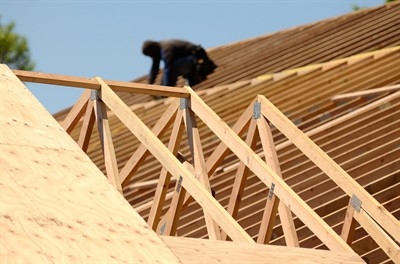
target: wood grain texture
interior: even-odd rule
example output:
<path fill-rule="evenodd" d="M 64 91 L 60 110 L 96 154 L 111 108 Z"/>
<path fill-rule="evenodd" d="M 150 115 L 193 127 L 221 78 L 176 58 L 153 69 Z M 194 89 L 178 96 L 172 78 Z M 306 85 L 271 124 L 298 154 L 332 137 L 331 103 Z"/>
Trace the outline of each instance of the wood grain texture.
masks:
<path fill-rule="evenodd" d="M 362 259 L 354 253 L 338 252 L 334 252 L 326 250 L 319 250 L 291 247 L 274 246 L 268 245 L 238 243 L 223 241 L 213 241 L 202 239 L 184 238 L 166 237 L 162 237 L 163 240 L 182 261 L 189 263 L 278 263 L 308 263 L 319 264 L 332 263 L 341 263 L 345 264 L 356 263 L 365 263 Z"/>
<path fill-rule="evenodd" d="M 99 170 L 53 118 L 5 65 L 0 65 L 1 96 L 0 137 L 0 191 L 1 195 L 0 218 L 0 263 L 88 263 L 92 262 L 115 263 L 180 263 L 177 258 L 131 207 L 123 197 L 107 180 L 103 173 Z"/>

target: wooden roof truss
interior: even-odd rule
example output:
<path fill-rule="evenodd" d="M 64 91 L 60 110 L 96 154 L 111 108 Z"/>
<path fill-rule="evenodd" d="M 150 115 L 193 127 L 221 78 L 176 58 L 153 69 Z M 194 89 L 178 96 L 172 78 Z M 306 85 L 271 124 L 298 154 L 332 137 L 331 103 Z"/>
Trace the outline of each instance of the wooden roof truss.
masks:
<path fill-rule="evenodd" d="M 261 95 L 257 96 L 233 126 L 229 127 L 190 87 L 176 88 L 110 81 L 105 81 L 98 77 L 91 79 L 18 71 L 13 72 L 23 81 L 27 81 L 88 88 L 71 110 L 63 122 L 64 129 L 70 133 L 81 120 L 82 126 L 78 142 L 79 146 L 86 151 L 93 128 L 96 122 L 103 151 L 107 176 L 112 184 L 123 194 L 123 187 L 130 183 L 135 173 L 145 161 L 147 155 L 152 154 L 162 165 L 153 202 L 147 222 L 149 226 L 159 234 L 172 236 L 176 235 L 180 214 L 193 199 L 203 208 L 209 240 L 224 240 L 228 237 L 235 242 L 256 243 L 253 239 L 235 220 L 249 171 L 253 172 L 269 189 L 258 237 L 257 243 L 266 244 L 270 241 L 275 218 L 278 213 L 282 225 L 287 246 L 300 247 L 292 215 L 297 216 L 321 241 L 330 251 L 343 252 L 353 252 L 351 247 L 352 237 L 357 221 L 395 263 L 399 262 L 400 225 L 397 219 L 391 214 L 271 103 L 268 99 Z M 294 144 L 328 176 L 348 197 L 349 203 L 340 236 L 303 200 L 292 189 L 282 178 L 274 141 L 272 135 L 272 129 L 278 129 L 288 140 L 289 144 Z M 115 91 L 124 91 L 176 97 L 151 130 L 140 119 L 117 95 Z M 209 179 L 231 151 L 240 160 L 228 205 L 226 209 L 213 197 Z M 122 169 L 118 171 L 117 163 L 108 118 L 107 108 L 130 130 L 141 143 Z M 197 123 L 200 119 L 219 138 L 220 143 L 206 160 L 203 154 L 202 145 Z M 187 160 L 179 154 L 179 147 L 185 131 L 191 155 Z M 253 149 L 255 144 L 261 140 L 264 160 Z M 159 138 L 171 128 L 171 135 L 166 146 Z M 400 97 L 400 91 L 398 91 L 380 100 L 390 100 Z M 163 209 L 167 195 L 171 200 L 168 209 L 163 215 Z M 176 185 L 172 192 L 168 189 L 173 179 Z"/>

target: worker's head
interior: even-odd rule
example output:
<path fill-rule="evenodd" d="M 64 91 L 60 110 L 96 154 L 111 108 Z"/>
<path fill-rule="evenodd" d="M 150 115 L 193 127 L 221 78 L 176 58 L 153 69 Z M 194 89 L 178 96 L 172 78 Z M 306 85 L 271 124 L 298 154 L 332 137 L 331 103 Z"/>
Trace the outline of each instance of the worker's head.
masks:
<path fill-rule="evenodd" d="M 147 40 L 143 43 L 142 48 L 142 50 L 143 54 L 149 56 L 153 57 L 159 55 L 160 51 L 160 47 L 158 42 L 149 40 Z"/>

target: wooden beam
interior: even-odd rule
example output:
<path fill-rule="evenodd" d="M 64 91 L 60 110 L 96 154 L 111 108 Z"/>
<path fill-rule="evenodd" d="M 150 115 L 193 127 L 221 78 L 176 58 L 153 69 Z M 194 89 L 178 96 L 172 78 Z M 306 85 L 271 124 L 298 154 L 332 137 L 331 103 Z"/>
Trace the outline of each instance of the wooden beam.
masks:
<path fill-rule="evenodd" d="M 156 188 L 157 185 L 159 181 L 159 179 L 155 179 L 153 180 L 144 181 L 140 182 L 136 182 L 129 185 L 128 186 L 127 188 L 130 189 L 151 189 Z M 176 180 L 175 179 L 171 179 L 170 181 L 170 185 L 175 183 Z"/>
<path fill-rule="evenodd" d="M 199 118 L 230 148 L 233 153 L 250 168 L 261 181 L 270 188 L 273 181 L 275 184 L 275 193 L 285 205 L 289 206 L 292 210 L 314 233 L 330 250 L 341 251 L 354 252 L 332 229 L 329 225 L 320 218 L 284 181 L 248 146 L 243 142 L 241 138 L 212 111 L 190 87 L 186 87 L 191 94 L 191 101 L 190 106 Z"/>
<path fill-rule="evenodd" d="M 88 104 L 88 101 L 90 97 L 90 91 L 91 90 L 85 89 L 81 96 L 72 108 L 64 120 L 62 124 L 62 126 L 66 131 L 67 133 L 71 133 L 71 132 L 75 127 L 78 122 L 85 112 L 86 108 Z"/>
<path fill-rule="evenodd" d="M 83 88 L 99 90 L 101 86 L 96 80 L 96 78 L 89 78 L 77 77 L 65 75 L 36 72 L 17 70 L 13 70 L 14 74 L 22 81 L 28 82 L 39 83 L 54 85 Z M 159 85 L 153 85 L 138 83 L 107 80 L 103 80 L 110 88 L 116 92 L 128 92 L 161 96 L 187 98 L 190 96 L 184 88 L 163 86 Z"/>
<path fill-rule="evenodd" d="M 128 185 L 130 180 L 135 172 L 138 168 L 144 161 L 149 153 L 146 147 L 142 143 L 135 152 L 130 158 L 122 169 L 120 173 L 123 187 L 124 186 Z M 167 129 L 174 120 L 174 116 L 175 117 L 178 110 L 179 105 L 179 101 L 178 99 L 171 102 L 171 103 L 167 109 L 154 126 L 152 130 L 152 133 L 157 136 L 162 136 Z"/>
<path fill-rule="evenodd" d="M 264 243 L 269 243 L 272 234 L 272 230 L 274 225 L 274 221 L 276 217 L 277 209 L 279 210 L 279 216 L 281 220 L 282 227 L 284 234 L 286 245 L 292 247 L 299 247 L 299 242 L 291 211 L 285 204 L 279 202 L 279 198 L 274 195 L 274 190 L 271 189 L 266 203 L 266 209 L 261 223 L 259 235 L 257 242 Z M 257 125 L 263 149 L 265 160 L 275 173 L 283 179 L 282 175 L 272 133 L 270 126 L 265 119 L 263 115 L 257 119 Z"/>
<path fill-rule="evenodd" d="M 207 158 L 206 166 L 208 170 L 208 174 L 211 176 L 222 162 L 223 160 L 231 151 L 226 145 L 224 142 L 221 142 L 215 149 L 208 159 Z M 253 106 L 251 103 L 242 114 L 240 117 L 232 127 L 232 129 L 237 135 L 241 136 L 248 128 L 253 112 Z"/>
<path fill-rule="evenodd" d="M 208 171 L 209 176 L 213 174 L 214 172 L 222 162 L 223 160 L 230 151 L 230 150 L 222 141 L 215 149 L 209 157 L 206 162 L 206 167 Z M 237 135 L 242 135 L 248 127 L 251 119 L 252 114 L 253 110 L 253 106 L 249 105 L 247 109 L 245 110 L 237 121 L 232 128 Z M 185 209 L 193 199 L 190 195 L 185 195 L 183 204 L 182 209 Z M 165 214 L 162 218 L 161 222 L 165 222 L 165 217 L 169 214 Z"/>
<path fill-rule="evenodd" d="M 97 121 L 99 134 L 104 156 L 105 165 L 107 177 L 119 192 L 123 195 L 120 177 L 119 176 L 118 167 L 113 143 L 112 138 L 106 107 L 104 103 L 100 98 L 96 98 L 95 103 L 95 113 Z M 107 86 L 101 78 L 97 77 L 96 78 L 102 86 L 102 89 Z"/>
<path fill-rule="evenodd" d="M 147 223 L 153 230 L 156 230 L 160 217 L 162 209 L 169 186 L 169 184 L 171 177 L 170 173 L 163 167 L 159 178 L 150 212 Z M 174 125 L 172 130 L 170 139 L 168 145 L 168 149 L 176 156 L 179 148 L 184 128 L 182 124 L 182 115 L 183 115 L 182 111 L 178 111 L 177 116 L 176 114 Z"/>
<path fill-rule="evenodd" d="M 186 127 L 188 142 L 191 152 L 192 159 L 196 177 L 204 186 L 209 192 L 211 195 L 211 189 L 209 181 L 209 177 L 207 172 L 206 165 L 202 148 L 201 141 L 197 125 L 196 118 L 192 110 L 185 106 L 184 110 L 184 122 Z M 214 240 L 221 240 L 221 235 L 220 230 L 218 226 L 207 212 L 207 211 L 203 209 L 206 225 L 208 233 L 209 239 Z M 180 99 L 186 101 L 188 99 Z"/>
<path fill-rule="evenodd" d="M 177 180 L 182 176 L 182 185 L 193 197 L 213 218 L 224 231 L 236 242 L 245 242 L 256 243 L 210 194 L 193 175 L 167 148 L 135 114 L 124 103 L 113 91 L 110 87 L 104 86 L 101 90 L 101 98 L 114 113 L 126 126 L 160 162 L 171 174 Z"/>
<path fill-rule="evenodd" d="M 398 244 L 394 241 L 392 239 L 381 227 L 381 223 L 374 221 L 366 211 L 362 207 L 359 212 L 354 212 L 354 217 L 357 221 L 364 229 L 374 240 L 379 246 L 389 257 L 396 264 L 400 263 L 400 248 Z M 394 234 L 389 234 L 392 235 Z"/>
<path fill-rule="evenodd" d="M 90 100 L 88 103 L 86 110 L 85 117 L 84 117 L 80 133 L 78 140 L 78 144 L 84 152 L 86 152 L 88 147 L 95 121 L 94 105 L 94 101 Z"/>
<path fill-rule="evenodd" d="M 240 204 L 243 195 L 243 191 L 246 183 L 249 172 L 248 168 L 242 161 L 237 170 L 234 182 L 228 204 L 227 211 L 236 219 Z M 253 150 L 257 142 L 256 127 L 257 127 L 255 119 L 251 119 L 250 123 L 246 138 L 246 142 Z M 223 231 L 222 236 L 222 240 L 226 240 L 227 238 L 226 234 Z"/>
<path fill-rule="evenodd" d="M 324 152 L 308 137 L 291 122 L 270 102 L 263 96 L 258 96 L 258 100 L 261 102 L 262 108 L 262 113 L 294 144 L 311 160 L 337 184 L 349 196 L 356 195 L 362 202 L 363 207 L 373 219 L 379 222 L 380 225 L 394 237 L 396 241 L 400 241 L 400 222 L 391 214 L 349 175 L 331 158 Z M 393 96 L 400 96 L 400 91 L 393 94 Z"/>
<path fill-rule="evenodd" d="M 170 205 L 170 209 L 166 212 L 165 217 L 163 217 L 158 226 L 156 232 L 158 234 L 164 235 L 175 236 L 178 225 L 179 218 L 180 218 L 183 207 L 183 203 L 185 196 L 189 196 L 185 189 L 182 186 L 182 182 L 183 178 L 180 177 L 176 183 L 175 189 L 173 193 Z M 195 171 L 192 165 L 186 161 L 182 164 L 194 175 Z"/>
<path fill-rule="evenodd" d="M 354 236 L 356 225 L 357 222 L 356 221 L 354 218 L 354 214 L 355 210 L 353 206 L 352 205 L 351 198 L 349 201 L 349 204 L 347 208 L 345 217 L 341 233 L 341 236 L 344 241 L 350 245 L 352 244 Z"/>
<path fill-rule="evenodd" d="M 365 263 L 358 254 L 345 252 L 334 252 L 327 250 L 278 246 L 257 244 L 237 243 L 226 241 L 212 241 L 204 239 L 200 239 L 183 237 L 174 237 L 160 236 L 164 242 L 183 263 L 224 263 L 228 264 L 237 263 L 299 263 L 315 264 L 338 263 L 354 264 L 359 263 Z"/>
<path fill-rule="evenodd" d="M 381 94 L 389 92 L 393 92 L 400 91 L 400 83 L 396 85 L 389 86 L 378 88 L 370 89 L 362 91 L 352 92 L 353 93 L 340 94 L 332 97 L 331 100 L 336 101 L 351 99 L 355 97 L 361 97 L 372 96 Z"/>

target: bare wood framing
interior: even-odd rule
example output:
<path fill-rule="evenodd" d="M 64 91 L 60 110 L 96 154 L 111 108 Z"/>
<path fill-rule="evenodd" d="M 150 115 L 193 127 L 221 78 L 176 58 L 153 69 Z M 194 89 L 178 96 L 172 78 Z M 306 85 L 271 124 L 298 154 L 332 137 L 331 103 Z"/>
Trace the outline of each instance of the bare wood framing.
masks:
<path fill-rule="evenodd" d="M 101 98 L 114 113 L 125 125 L 145 146 L 160 162 L 171 174 L 177 181 L 182 175 L 182 185 L 193 197 L 213 218 L 224 231 L 236 242 L 246 242 L 255 243 L 254 241 L 211 195 L 182 163 L 181 164 L 178 160 L 156 136 L 151 131 L 123 102 L 113 91 L 109 86 L 105 85 L 101 90 Z"/>
<path fill-rule="evenodd" d="M 355 212 L 354 217 L 357 221 L 365 230 L 375 241 L 380 247 L 390 258 L 396 264 L 400 263 L 400 248 L 398 244 L 392 240 L 388 234 L 381 228 L 380 223 L 378 223 L 371 218 L 363 208 L 361 208 L 360 212 Z"/>
<path fill-rule="evenodd" d="M 249 169 L 245 164 L 241 162 L 237 170 L 234 182 L 228 204 L 227 210 L 235 219 L 238 212 L 246 181 L 249 173 Z M 251 119 L 249 127 L 246 138 L 246 143 L 253 149 L 257 141 L 256 130 L 256 123 L 255 119 Z M 226 240 L 227 236 L 223 231 L 222 236 L 222 240 Z"/>
<path fill-rule="evenodd" d="M 209 157 L 206 162 L 206 167 L 208 171 L 208 175 L 211 176 L 221 163 L 226 156 L 231 151 L 222 141 Z M 247 109 L 243 113 L 233 126 L 232 128 L 234 132 L 240 136 L 248 127 L 251 119 L 253 110 L 253 106 L 249 105 Z M 184 196 L 184 201 L 182 207 L 183 211 L 189 204 L 189 203 L 193 201 L 193 198 L 188 194 Z M 167 212 L 162 218 L 161 222 L 166 222 L 165 218 L 169 215 Z"/>
<path fill-rule="evenodd" d="M 95 78 L 91 78 L 75 77 L 66 75 L 52 74 L 37 72 L 26 71 L 18 70 L 13 70 L 14 74 L 22 81 L 55 85 L 83 88 L 94 89 L 99 90 L 101 86 L 100 85 Z M 188 98 L 189 95 L 185 89 L 177 87 L 172 87 L 157 85 L 152 85 L 139 83 L 127 82 L 108 80 L 103 80 L 112 90 L 120 92 L 129 92 L 143 94 L 149 94 L 153 95 L 175 97 L 184 98 Z"/>
<path fill-rule="evenodd" d="M 178 226 L 178 222 L 183 208 L 183 203 L 185 196 L 189 196 L 185 189 L 182 186 L 182 182 L 183 178 L 179 178 L 179 179 L 176 183 L 175 189 L 173 193 L 170 205 L 170 208 L 160 222 L 157 228 L 157 234 L 174 236 L 176 232 Z M 186 161 L 183 163 L 187 169 L 194 175 L 195 173 L 193 166 Z"/>
<path fill-rule="evenodd" d="M 346 241 L 349 245 L 351 245 L 353 240 L 356 226 L 356 221 L 354 218 L 354 214 L 355 210 L 351 203 L 351 200 L 349 200 L 349 204 L 347 208 L 345 217 L 342 229 L 341 234 L 342 239 Z"/>
<path fill-rule="evenodd" d="M 400 241 L 400 222 L 391 214 L 374 198 L 364 189 L 324 152 L 310 139 L 290 121 L 270 102 L 263 96 L 258 96 L 258 100 L 261 102 L 262 108 L 262 113 L 291 141 L 310 159 L 336 183 L 341 189 L 345 191 L 347 195 L 352 196 L 354 193 L 362 202 L 363 207 L 368 213 L 374 219 L 396 239 L 396 241 Z M 400 91 L 392 95 L 394 96 L 400 96 Z"/>
<path fill-rule="evenodd" d="M 307 248 L 285 247 L 280 246 L 256 244 L 236 243 L 225 241 L 212 241 L 204 239 L 198 239 L 182 237 L 174 237 L 160 236 L 166 244 L 183 263 L 224 263 L 228 264 L 235 263 L 296 263 L 319 264 L 324 264 L 333 260 L 337 263 L 344 263 L 348 264 L 365 263 L 358 254 L 345 252 L 334 252 L 327 250 L 311 249 Z"/>
<path fill-rule="evenodd" d="M 197 115 L 231 150 L 243 162 L 270 188 L 273 181 L 276 185 L 275 189 L 275 193 L 285 205 L 289 206 L 292 210 L 314 233 L 330 250 L 353 252 L 353 250 L 333 231 L 331 227 L 318 216 L 275 172 L 268 166 L 261 159 L 253 150 L 242 141 L 240 137 L 215 114 L 200 98 L 189 86 L 187 88 L 191 95 L 191 101 L 190 106 Z"/>
<path fill-rule="evenodd" d="M 155 180 L 150 180 L 138 182 L 135 182 L 129 185 L 128 186 L 129 189 L 147 189 L 156 188 L 157 185 L 159 181 L 159 179 L 153 179 Z M 175 179 L 171 179 L 170 184 L 174 184 L 175 183 Z"/>
<path fill-rule="evenodd" d="M 396 85 L 388 86 L 379 88 L 364 90 L 366 91 L 361 91 L 350 93 L 343 94 L 337 95 L 332 97 L 331 100 L 336 101 L 342 100 L 351 99 L 355 97 L 361 97 L 377 95 L 388 92 L 395 92 L 400 90 L 400 84 L 398 84 Z"/>
<path fill-rule="evenodd" d="M 200 135 L 199 134 L 195 115 L 189 107 L 185 107 L 184 112 L 184 121 L 186 128 L 188 141 L 191 152 L 195 174 L 197 178 L 211 194 L 211 189 L 209 181 L 209 177 L 207 171 L 202 148 L 201 143 Z M 205 220 L 208 233 L 210 239 L 215 240 L 221 240 L 221 235 L 220 230 L 218 226 L 207 212 L 203 208 Z M 187 100 L 186 98 L 181 100 Z"/>
<path fill-rule="evenodd" d="M 87 108 L 88 101 L 90 97 L 90 90 L 86 89 L 76 103 L 72 108 L 64 120 L 62 124 L 62 126 L 67 133 L 70 133 L 75 127 L 78 122 L 85 112 L 86 106 Z"/>
<path fill-rule="evenodd" d="M 145 146 L 141 144 L 136 151 L 127 162 L 123 168 L 122 168 L 120 173 L 122 181 L 122 185 L 124 186 L 128 185 L 130 180 L 134 173 L 146 158 L 149 152 Z M 179 107 L 179 100 L 174 100 L 158 121 L 154 126 L 151 132 L 157 136 L 162 136 L 166 130 L 169 126 L 173 122 Z"/>
<path fill-rule="evenodd" d="M 78 140 L 78 144 L 82 149 L 82 150 L 86 152 L 88 147 L 92 131 L 94 126 L 95 120 L 94 105 L 94 101 L 90 100 L 87 105 L 85 116 L 83 120 L 82 126 Z"/>
<path fill-rule="evenodd" d="M 263 217 L 260 228 L 259 237 L 259 241 L 264 243 L 270 240 L 274 223 L 276 216 L 276 207 L 278 207 L 280 217 L 285 239 L 287 246 L 295 247 L 299 247 L 299 242 L 291 211 L 285 204 L 279 202 L 279 200 L 270 189 L 271 199 L 267 199 L 266 212 Z M 264 116 L 257 119 L 257 125 L 263 148 L 266 163 L 282 178 L 282 175 L 276 150 L 271 129 Z M 265 224 L 266 228 L 262 226 Z M 265 233 L 261 231 L 264 229 Z M 274 204 L 278 204 L 278 206 Z"/>
<path fill-rule="evenodd" d="M 171 177 L 168 171 L 163 167 L 158 182 L 156 189 L 155 195 L 153 200 L 154 202 L 151 207 L 149 216 L 147 221 L 149 226 L 154 230 L 156 230 L 158 224 L 162 209 L 165 199 Z M 177 116 L 176 114 L 175 120 L 170 139 L 168 145 L 168 149 L 175 155 L 177 154 L 180 143 L 184 129 L 182 125 L 182 111 L 178 111 Z"/>
<path fill-rule="evenodd" d="M 99 134 L 104 156 L 106 170 L 107 176 L 110 181 L 116 188 L 122 195 L 123 193 L 121 183 L 119 175 L 117 162 L 109 123 L 107 115 L 106 107 L 104 103 L 100 98 L 96 98 L 95 103 L 95 113 L 98 125 Z M 103 87 L 107 86 L 100 78 L 96 78 Z"/>

